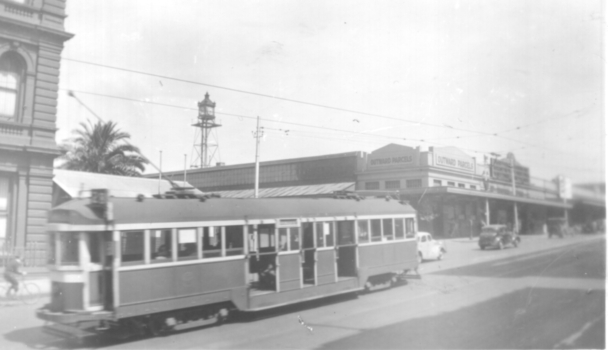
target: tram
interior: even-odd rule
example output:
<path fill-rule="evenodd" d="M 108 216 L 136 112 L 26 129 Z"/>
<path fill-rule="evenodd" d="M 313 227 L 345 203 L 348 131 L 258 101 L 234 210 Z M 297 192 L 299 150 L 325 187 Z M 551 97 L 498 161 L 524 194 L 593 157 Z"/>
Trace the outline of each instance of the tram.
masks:
<path fill-rule="evenodd" d="M 257 311 L 340 294 L 360 291 L 379 283 L 394 282 L 397 275 L 417 268 L 416 212 L 409 204 L 388 198 L 299 198 L 233 199 L 190 195 L 156 198 L 117 198 L 108 196 L 107 190 L 94 190 L 90 198 L 74 199 L 51 209 L 48 220 L 49 256 L 52 289 L 50 303 L 37 310 L 37 317 L 45 321 L 45 331 L 65 337 L 78 338 L 119 329 L 155 335 L 168 331 L 177 325 L 200 320 L 222 321 L 233 311 Z"/>

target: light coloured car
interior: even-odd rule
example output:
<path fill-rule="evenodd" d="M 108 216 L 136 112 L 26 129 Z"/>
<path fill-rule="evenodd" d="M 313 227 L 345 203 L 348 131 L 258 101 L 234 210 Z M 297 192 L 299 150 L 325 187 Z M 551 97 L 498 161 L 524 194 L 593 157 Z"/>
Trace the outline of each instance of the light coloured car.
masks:
<path fill-rule="evenodd" d="M 420 263 L 424 260 L 441 260 L 446 252 L 443 242 L 435 240 L 430 233 L 426 232 L 417 232 L 416 237 L 418 244 L 418 258 Z"/>

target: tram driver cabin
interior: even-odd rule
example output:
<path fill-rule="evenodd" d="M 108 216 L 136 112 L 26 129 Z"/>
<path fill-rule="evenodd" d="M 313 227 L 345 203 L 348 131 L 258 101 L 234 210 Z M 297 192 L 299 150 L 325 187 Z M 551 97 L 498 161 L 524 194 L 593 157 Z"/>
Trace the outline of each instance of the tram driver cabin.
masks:
<path fill-rule="evenodd" d="M 417 258 L 415 210 L 406 203 L 391 199 L 331 198 L 303 199 L 231 199 L 202 197 L 186 199 L 110 198 L 102 191 L 100 196 L 72 200 L 53 209 L 50 214 L 48 228 L 52 289 L 51 302 L 37 312 L 39 318 L 52 322 L 46 329 L 66 336 L 83 333 L 82 325 L 87 323 L 122 326 L 126 323 L 152 329 L 226 314 L 233 310 L 254 311 L 361 290 L 374 284 L 393 281 L 396 275 L 417 268 Z"/>

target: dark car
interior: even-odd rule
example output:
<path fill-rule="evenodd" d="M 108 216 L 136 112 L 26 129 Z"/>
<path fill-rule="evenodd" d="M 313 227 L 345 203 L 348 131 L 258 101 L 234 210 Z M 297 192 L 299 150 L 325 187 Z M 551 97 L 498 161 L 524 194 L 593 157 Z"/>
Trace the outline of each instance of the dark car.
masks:
<path fill-rule="evenodd" d="M 503 249 L 507 245 L 511 245 L 516 248 L 520 242 L 520 238 L 517 234 L 512 231 L 508 229 L 506 225 L 489 225 L 482 228 L 478 243 L 480 248 L 482 250 L 488 247 L 491 247 L 499 249 Z"/>
<path fill-rule="evenodd" d="M 550 239 L 553 235 L 559 236 L 557 237 L 562 238 L 568 234 L 568 230 L 567 221 L 565 218 L 560 217 L 558 218 L 551 218 L 547 219 L 547 225 L 548 235 Z"/>

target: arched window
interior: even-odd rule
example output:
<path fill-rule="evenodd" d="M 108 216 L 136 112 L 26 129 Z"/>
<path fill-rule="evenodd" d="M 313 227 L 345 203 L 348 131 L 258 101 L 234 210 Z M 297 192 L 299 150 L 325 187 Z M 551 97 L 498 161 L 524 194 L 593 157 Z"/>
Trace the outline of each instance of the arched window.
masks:
<path fill-rule="evenodd" d="M 16 53 L 12 52 L 8 52 L 0 57 L 0 120 L 18 121 L 19 115 L 21 95 L 25 72 L 25 65 L 22 58 Z"/>

